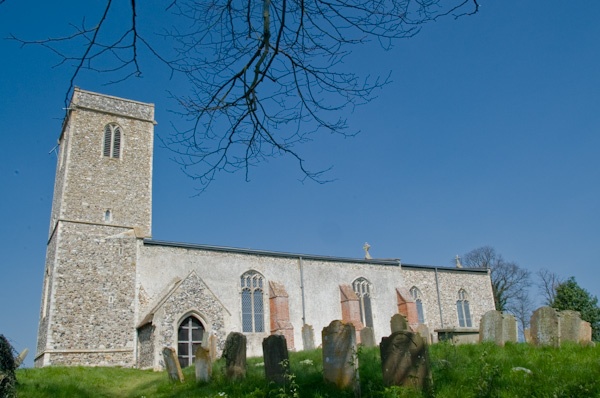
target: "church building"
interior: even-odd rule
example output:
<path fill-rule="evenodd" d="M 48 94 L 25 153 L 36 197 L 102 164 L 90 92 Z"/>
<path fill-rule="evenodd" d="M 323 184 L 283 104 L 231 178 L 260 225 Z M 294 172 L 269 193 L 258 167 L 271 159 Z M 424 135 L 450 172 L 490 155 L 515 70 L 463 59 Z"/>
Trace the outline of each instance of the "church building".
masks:
<path fill-rule="evenodd" d="M 481 315 L 495 309 L 489 272 L 485 269 L 438 267 L 403 264 L 398 260 L 361 258 L 347 258 L 152 240 L 152 183 L 154 122 L 154 105 L 75 89 L 61 133 L 47 250 L 35 366 L 58 365 L 118 366 L 159 369 L 163 367 L 161 351 L 166 346 L 175 348 L 184 367 L 193 363 L 195 350 L 208 335 L 215 335 L 219 353 L 229 332 L 241 332 L 248 338 L 248 356 L 262 355 L 262 340 L 270 334 L 284 334 L 289 350 L 300 350 L 321 345 L 321 330 L 335 319 L 353 323 L 357 331 L 367 327 L 372 328 L 376 341 L 390 334 L 390 318 L 397 313 L 403 314 L 413 330 L 425 324 L 435 340 L 447 332 L 477 334 Z M 306 337 L 312 329 L 314 338 Z"/>

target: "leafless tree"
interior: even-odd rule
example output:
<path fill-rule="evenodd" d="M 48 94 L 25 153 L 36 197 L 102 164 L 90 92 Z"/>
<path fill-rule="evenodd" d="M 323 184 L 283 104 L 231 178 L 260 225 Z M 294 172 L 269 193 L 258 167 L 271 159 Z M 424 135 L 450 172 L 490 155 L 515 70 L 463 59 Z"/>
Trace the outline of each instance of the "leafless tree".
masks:
<path fill-rule="evenodd" d="M 172 93 L 182 107 L 180 112 L 189 123 L 189 128 L 178 129 L 163 141 L 173 152 L 182 169 L 204 189 L 219 171 L 232 172 L 244 169 L 247 178 L 250 167 L 270 157 L 288 155 L 296 160 L 304 178 L 324 182 L 323 170 L 314 172 L 308 168 L 297 147 L 319 131 L 351 136 L 356 132 L 349 129 L 342 112 L 372 99 L 376 90 L 386 84 L 389 79 L 355 75 L 344 62 L 352 47 L 374 39 L 387 48 L 397 39 L 415 36 L 424 24 L 445 16 L 457 17 L 477 13 L 479 6 L 477 0 L 208 0 L 168 0 L 159 11 L 168 14 L 169 26 L 152 26 L 140 16 L 140 7 L 151 7 L 131 0 L 125 13 L 112 10 L 124 3 L 107 0 L 103 12 L 89 18 L 98 22 L 75 25 L 70 36 L 33 41 L 12 37 L 24 45 L 42 45 L 57 55 L 60 63 L 74 68 L 65 98 L 66 103 L 79 75 L 85 71 L 109 73 L 111 83 L 142 75 L 144 62 L 159 61 L 169 68 L 173 76 L 181 76 L 189 82 L 189 93 Z"/>
<path fill-rule="evenodd" d="M 527 289 L 523 289 L 516 294 L 516 300 L 513 300 L 507 309 L 510 312 L 514 315 L 518 323 L 519 331 L 520 335 L 524 337 L 524 332 L 529 326 L 532 313 L 534 309 L 534 303 Z"/>
<path fill-rule="evenodd" d="M 557 274 L 546 269 L 541 269 L 536 273 L 537 279 L 537 286 L 539 290 L 540 294 L 544 300 L 544 305 L 550 306 L 555 300 L 556 294 L 556 290 L 559 285 L 565 281 L 561 278 Z"/>
<path fill-rule="evenodd" d="M 490 269 L 495 304 L 498 311 L 511 311 L 518 307 L 518 302 L 528 288 L 530 281 L 530 271 L 520 267 L 517 263 L 507 261 L 490 246 L 484 246 L 473 250 L 463 256 L 462 264 L 466 267 L 473 267 L 486 268 Z"/>

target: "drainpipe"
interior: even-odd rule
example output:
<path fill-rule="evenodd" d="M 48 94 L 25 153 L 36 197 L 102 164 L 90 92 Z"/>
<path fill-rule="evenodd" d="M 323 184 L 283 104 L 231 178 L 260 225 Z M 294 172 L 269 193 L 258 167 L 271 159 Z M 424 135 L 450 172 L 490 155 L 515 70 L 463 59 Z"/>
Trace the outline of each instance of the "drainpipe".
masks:
<path fill-rule="evenodd" d="M 300 277 L 301 286 L 300 284 L 301 291 L 302 305 L 302 317 L 303 325 L 305 325 L 306 324 L 305 319 L 305 296 L 304 283 L 303 266 L 303 262 L 302 257 L 299 257 Z"/>
<path fill-rule="evenodd" d="M 434 268 L 435 272 L 435 278 L 437 294 L 438 304 L 440 316 L 441 327 L 442 329 L 444 328 L 443 315 L 441 301 L 439 285 L 438 274 L 438 267 Z"/>

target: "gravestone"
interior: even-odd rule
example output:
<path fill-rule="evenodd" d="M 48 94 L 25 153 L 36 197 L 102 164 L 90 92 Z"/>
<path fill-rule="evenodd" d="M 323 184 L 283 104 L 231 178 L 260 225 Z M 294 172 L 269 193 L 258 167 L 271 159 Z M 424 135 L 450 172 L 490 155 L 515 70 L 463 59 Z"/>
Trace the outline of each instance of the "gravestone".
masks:
<path fill-rule="evenodd" d="M 504 346 L 506 342 L 517 342 L 517 328 L 516 319 L 512 315 L 503 313 L 499 311 L 492 310 L 485 313 L 482 317 L 480 322 L 479 337 L 480 342 L 490 341 L 499 346 Z"/>
<path fill-rule="evenodd" d="M 579 339 L 578 341 L 583 344 L 588 344 L 592 343 L 592 329 L 590 323 L 586 321 L 582 321 L 581 324 Z"/>
<path fill-rule="evenodd" d="M 383 381 L 386 386 L 399 386 L 410 387 L 418 389 L 427 389 L 431 384 L 431 377 L 427 345 L 422 337 L 418 334 L 406 331 L 393 332 L 389 337 L 382 338 L 380 349 L 382 365 Z"/>
<path fill-rule="evenodd" d="M 210 355 L 210 350 L 199 345 L 195 353 L 195 374 L 197 382 L 209 382 L 212 377 L 212 359 Z"/>
<path fill-rule="evenodd" d="M 325 380 L 335 384 L 338 388 L 343 389 L 352 387 L 356 391 L 360 386 L 359 382 L 356 337 L 355 329 L 353 323 L 344 323 L 338 320 L 335 320 L 322 330 L 322 336 L 323 374 Z"/>
<path fill-rule="evenodd" d="M 170 380 L 175 381 L 183 382 L 184 378 L 179 361 L 177 355 L 176 351 L 171 347 L 165 347 L 162 352 L 165 364 Z"/>
<path fill-rule="evenodd" d="M 528 328 L 524 330 L 523 335 L 524 333 L 524 338 L 525 342 L 530 343 L 532 343 L 531 332 L 532 331 Z"/>
<path fill-rule="evenodd" d="M 426 344 L 431 345 L 432 343 L 432 337 L 428 327 L 426 324 L 419 324 L 417 327 L 417 331 L 416 331 L 424 340 Z"/>
<path fill-rule="evenodd" d="M 360 335 L 361 345 L 365 347 L 375 347 L 376 345 L 373 328 L 369 327 L 365 327 L 360 331 Z"/>
<path fill-rule="evenodd" d="M 278 384 L 285 384 L 286 378 L 286 374 L 289 374 L 289 358 L 285 336 L 281 335 L 270 335 L 262 341 L 264 364 L 265 374 L 267 381 L 272 381 Z"/>
<path fill-rule="evenodd" d="M 203 339 L 201 345 L 203 347 L 208 350 L 208 352 L 212 362 L 216 361 L 217 357 L 217 338 L 215 334 L 211 332 L 212 333 L 204 333 Z"/>
<path fill-rule="evenodd" d="M 580 338 L 580 333 L 581 325 L 582 321 L 580 317 L 580 312 L 568 310 L 564 310 L 559 312 L 560 324 L 560 339 L 561 343 L 566 341 L 575 342 L 579 342 Z"/>
<path fill-rule="evenodd" d="M 393 333 L 401 331 L 408 331 L 409 328 L 407 319 L 401 314 L 394 314 L 391 318 L 390 323 L 391 333 Z"/>
<path fill-rule="evenodd" d="M 26 348 L 15 358 L 15 364 L 16 368 L 20 367 L 21 365 L 24 361 L 28 354 L 29 350 L 30 349 Z"/>
<path fill-rule="evenodd" d="M 481 342 L 491 341 L 498 345 L 504 345 L 503 336 L 503 321 L 502 314 L 500 311 L 492 310 L 485 313 L 482 317 L 480 321 L 479 336 Z"/>
<path fill-rule="evenodd" d="M 234 332 L 230 332 L 226 339 L 223 355 L 226 361 L 226 375 L 228 379 L 235 380 L 244 378 L 246 374 L 246 337 L 242 333 Z"/>
<path fill-rule="evenodd" d="M 303 346 L 304 350 L 313 350 L 315 349 L 314 338 L 314 331 L 312 326 L 307 324 L 304 324 L 302 328 L 302 334 Z"/>
<path fill-rule="evenodd" d="M 503 338 L 504 342 L 518 342 L 518 328 L 516 319 L 512 314 L 503 313 Z"/>
<path fill-rule="evenodd" d="M 545 306 L 537 309 L 532 315 L 530 323 L 531 338 L 533 344 L 539 346 L 547 346 L 560 347 L 560 332 L 558 311 L 550 307 Z"/>

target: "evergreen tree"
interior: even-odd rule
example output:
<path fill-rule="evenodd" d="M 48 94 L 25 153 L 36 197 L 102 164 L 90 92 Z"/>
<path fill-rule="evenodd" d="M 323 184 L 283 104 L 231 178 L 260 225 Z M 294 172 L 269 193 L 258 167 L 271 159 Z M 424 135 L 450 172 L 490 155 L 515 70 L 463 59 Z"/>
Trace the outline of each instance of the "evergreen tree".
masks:
<path fill-rule="evenodd" d="M 6 338 L 0 334 L 0 397 L 5 398 L 9 398 L 16 397 L 16 378 L 15 373 L 16 365 L 14 359 L 14 350 Z"/>
<path fill-rule="evenodd" d="M 556 294 L 551 306 L 559 310 L 573 310 L 579 312 L 582 319 L 590 323 L 592 330 L 592 338 L 595 342 L 600 340 L 600 309 L 598 306 L 598 298 L 592 295 L 586 290 L 578 285 L 573 276 L 567 280 L 559 284 L 556 288 Z"/>

